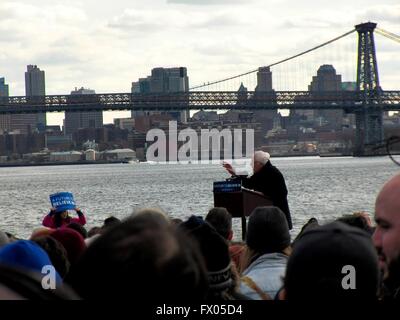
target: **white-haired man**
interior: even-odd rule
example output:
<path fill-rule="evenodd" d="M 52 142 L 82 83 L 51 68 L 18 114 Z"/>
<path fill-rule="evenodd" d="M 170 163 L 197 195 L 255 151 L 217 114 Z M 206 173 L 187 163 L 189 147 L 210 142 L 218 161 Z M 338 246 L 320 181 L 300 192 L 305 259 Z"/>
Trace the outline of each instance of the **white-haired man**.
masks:
<path fill-rule="evenodd" d="M 292 229 L 292 221 L 287 199 L 287 195 L 288 193 L 284 177 L 280 171 L 276 167 L 271 164 L 269 153 L 261 151 L 256 151 L 253 156 L 252 160 L 253 176 L 242 178 L 242 185 L 247 188 L 261 192 L 272 201 L 273 205 L 281 209 L 285 213 L 289 228 Z M 229 163 L 224 163 L 223 166 L 231 175 L 236 175 L 234 168 Z"/>

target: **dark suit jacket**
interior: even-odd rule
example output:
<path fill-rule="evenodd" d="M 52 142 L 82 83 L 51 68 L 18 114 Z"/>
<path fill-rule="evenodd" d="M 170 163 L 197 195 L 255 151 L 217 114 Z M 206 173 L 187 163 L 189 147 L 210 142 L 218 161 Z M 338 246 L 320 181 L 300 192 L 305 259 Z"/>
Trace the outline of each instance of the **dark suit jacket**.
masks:
<path fill-rule="evenodd" d="M 287 195 L 288 193 L 284 178 L 281 172 L 274 166 L 273 166 L 269 160 L 260 171 L 254 174 L 250 177 L 244 178 L 242 180 L 242 185 L 247 188 L 257 191 L 261 192 L 268 198 L 272 201 L 273 205 L 281 209 L 285 213 L 288 223 L 289 229 L 292 229 L 292 221 L 287 199 Z"/>

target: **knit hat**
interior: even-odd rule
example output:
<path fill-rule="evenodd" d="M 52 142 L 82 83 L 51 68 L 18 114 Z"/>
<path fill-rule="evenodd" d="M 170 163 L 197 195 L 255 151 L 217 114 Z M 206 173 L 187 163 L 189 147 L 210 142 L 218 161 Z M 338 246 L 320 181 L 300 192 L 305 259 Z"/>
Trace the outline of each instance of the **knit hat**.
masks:
<path fill-rule="evenodd" d="M 43 266 L 53 265 L 52 264 L 47 254 L 39 245 L 32 241 L 24 240 L 19 240 L 14 242 L 13 242 L 6 245 L 0 249 L 0 264 L 14 268 L 25 270 L 41 274 Z M 61 282 L 61 278 L 56 271 L 56 277 L 58 282 Z"/>
<path fill-rule="evenodd" d="M 187 231 L 192 237 L 196 239 L 198 243 L 206 264 L 210 290 L 218 291 L 222 291 L 232 286 L 231 261 L 227 242 L 217 232 L 211 225 L 204 221 L 201 217 L 191 216 L 188 220 L 182 223 L 180 227 Z"/>
<path fill-rule="evenodd" d="M 334 222 L 327 225 L 308 230 L 296 242 L 287 265 L 285 285 L 288 300 L 297 299 L 330 299 L 357 298 L 363 297 L 373 299 L 375 298 L 378 284 L 378 262 L 377 255 L 369 235 L 364 231 L 340 222 Z M 342 282 L 351 271 L 346 271 L 349 265 L 355 273 L 355 289 L 345 289 Z"/>
<path fill-rule="evenodd" d="M 75 264 L 86 248 L 86 245 L 83 238 L 81 234 L 74 230 L 69 228 L 60 228 L 53 232 L 50 236 L 59 241 L 64 247 L 66 249 L 68 258 L 71 265 Z"/>
<path fill-rule="evenodd" d="M 259 207 L 253 210 L 249 218 L 246 239 L 247 246 L 260 254 L 279 252 L 290 245 L 290 235 L 287 221 L 284 213 L 279 208 L 272 206 L 265 207 Z"/>
<path fill-rule="evenodd" d="M 200 216 L 198 216 L 192 215 L 185 221 L 180 224 L 180 228 L 181 227 L 185 230 L 191 232 L 189 231 L 193 231 L 201 226 L 205 223 L 204 219 Z"/>

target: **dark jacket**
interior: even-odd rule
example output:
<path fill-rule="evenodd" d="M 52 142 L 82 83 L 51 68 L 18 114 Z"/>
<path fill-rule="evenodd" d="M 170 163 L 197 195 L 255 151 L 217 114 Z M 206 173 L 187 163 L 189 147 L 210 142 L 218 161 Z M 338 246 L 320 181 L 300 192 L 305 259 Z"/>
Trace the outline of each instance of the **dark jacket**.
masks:
<path fill-rule="evenodd" d="M 242 179 L 242 183 L 243 187 L 257 191 L 261 192 L 268 198 L 272 201 L 273 205 L 281 209 L 285 214 L 288 223 L 289 229 L 292 229 L 292 221 L 287 199 L 287 195 L 288 193 L 284 178 L 281 172 L 274 166 L 268 161 L 261 170 L 254 174 L 250 177 Z"/>

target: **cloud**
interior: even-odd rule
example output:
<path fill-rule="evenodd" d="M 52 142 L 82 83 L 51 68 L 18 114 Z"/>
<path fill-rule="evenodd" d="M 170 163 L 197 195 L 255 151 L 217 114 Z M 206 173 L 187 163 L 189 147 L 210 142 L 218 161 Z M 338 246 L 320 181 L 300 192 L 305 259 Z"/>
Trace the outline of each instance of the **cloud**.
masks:
<path fill-rule="evenodd" d="M 78 55 L 72 50 L 66 50 L 62 48 L 53 48 L 43 53 L 38 54 L 35 60 L 35 63 L 42 65 L 75 65 L 79 63 L 87 61 L 82 56 Z"/>
<path fill-rule="evenodd" d="M 173 10 L 168 10 L 158 11 L 142 9 L 140 10 L 126 9 L 123 13 L 110 19 L 106 27 L 124 32 L 134 33 L 137 36 L 158 33 L 170 33 L 173 28 L 174 32 L 186 33 L 190 30 L 203 29 L 211 29 L 231 27 L 241 27 L 245 23 L 239 18 L 229 12 L 222 12 L 218 11 L 206 14 L 199 12 L 188 12 Z"/>
<path fill-rule="evenodd" d="M 149 10 L 138 10 L 126 9 L 121 15 L 111 18 L 107 25 L 108 27 L 124 31 L 134 32 L 140 34 L 153 33 L 151 32 L 159 31 L 164 27 L 168 26 L 168 18 L 156 12 Z"/>
<path fill-rule="evenodd" d="M 382 27 L 386 24 L 393 24 L 399 26 L 400 24 L 400 5 L 375 5 L 367 9 L 360 15 L 360 19 L 363 21 L 371 20 L 370 21 L 378 23 L 378 28 L 382 23 Z"/>
<path fill-rule="evenodd" d="M 128 92 L 132 81 L 150 74 L 152 67 L 187 66 L 191 85 L 235 75 L 266 65 L 319 44 L 351 29 L 355 24 L 373 18 L 366 18 L 375 13 L 374 19 L 379 17 L 388 25 L 377 25 L 396 33 L 396 19 L 399 6 L 377 5 L 376 0 L 365 0 L 364 11 L 359 11 L 358 4 L 343 0 L 316 5 L 310 0 L 306 6 L 303 1 L 273 0 L 196 0 L 156 0 L 144 2 L 140 0 L 121 0 L 96 4 L 94 0 L 53 1 L 49 0 L 37 1 L 32 0 L 0 2 L 0 44 L 2 48 L 0 55 L 0 77 L 5 76 L 10 86 L 10 93 L 14 95 L 24 94 L 24 74 L 27 64 L 36 64 L 46 72 L 46 89 L 49 94 L 68 93 L 76 86 L 90 87 L 98 92 Z M 380 46 L 381 51 L 396 52 L 389 44 Z M 382 0 L 385 4 L 393 0 Z M 384 61 L 378 56 L 379 63 Z M 390 20 L 383 20 L 387 16 Z"/>
<path fill-rule="evenodd" d="M 344 25 L 335 21 L 330 21 L 327 19 L 319 19 L 311 16 L 309 17 L 296 18 L 289 20 L 287 19 L 282 23 L 281 28 L 296 29 L 327 29 L 340 28 Z M 351 26 L 349 29 L 350 30 Z"/>
<path fill-rule="evenodd" d="M 244 23 L 240 18 L 233 16 L 229 14 L 220 14 L 216 13 L 205 19 L 200 20 L 196 22 L 196 21 L 189 24 L 189 27 L 194 28 L 210 28 L 231 27 L 240 27 L 244 25 Z"/>
<path fill-rule="evenodd" d="M 83 10 L 77 7 L 63 5 L 59 4 L 48 6 L 42 8 L 37 5 L 32 5 L 27 3 L 5 2 L 0 4 L 0 14 L 2 18 L 2 22 L 7 21 L 15 21 L 16 19 L 20 19 L 18 22 L 23 25 L 27 22 L 42 20 L 44 19 L 46 23 L 51 23 L 58 22 L 56 23 L 72 22 L 83 21 L 87 20 L 87 16 Z"/>
<path fill-rule="evenodd" d="M 202 5 L 200 6 L 209 5 L 228 5 L 243 4 L 251 2 L 250 0 L 167 0 L 168 5 L 169 4 L 173 4 L 194 5 Z"/>

